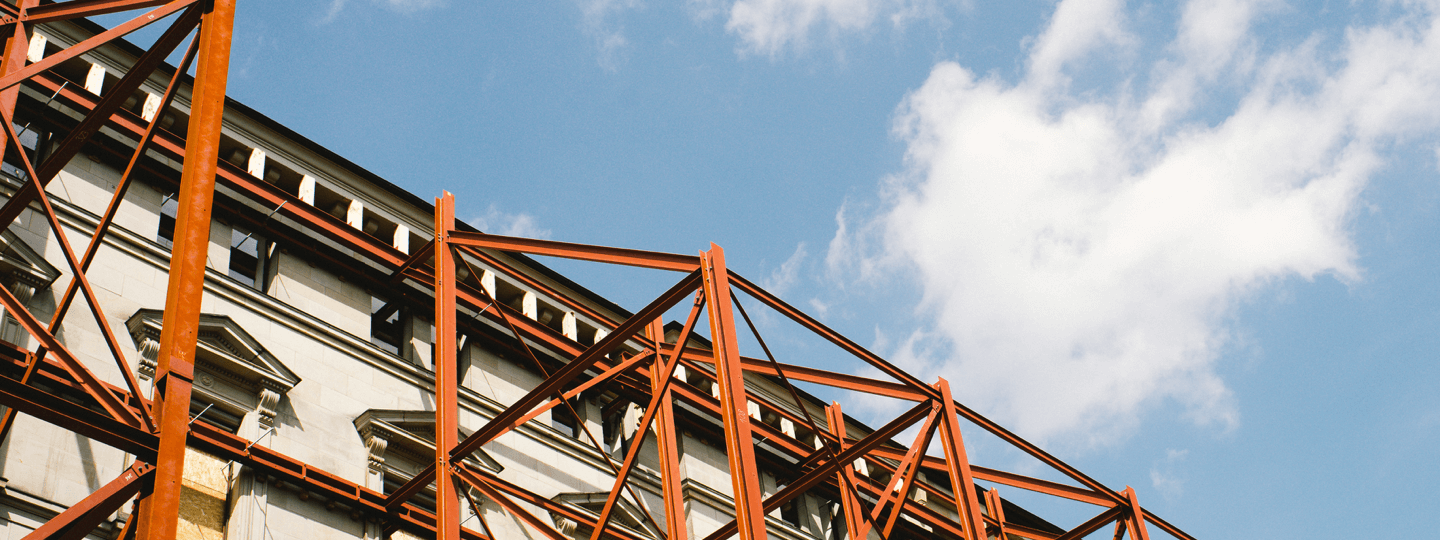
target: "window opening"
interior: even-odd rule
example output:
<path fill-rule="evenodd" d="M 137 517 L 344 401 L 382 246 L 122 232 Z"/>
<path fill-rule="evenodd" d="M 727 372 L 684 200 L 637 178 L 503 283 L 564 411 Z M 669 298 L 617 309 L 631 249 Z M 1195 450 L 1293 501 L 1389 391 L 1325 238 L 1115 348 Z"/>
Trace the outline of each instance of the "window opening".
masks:
<path fill-rule="evenodd" d="M 232 237 L 230 245 L 230 259 L 228 271 L 228 275 L 252 288 L 258 288 L 262 275 L 261 271 L 266 252 L 264 247 L 267 243 L 263 238 L 235 226 L 232 230 Z"/>
<path fill-rule="evenodd" d="M 551 409 L 551 427 L 572 438 L 577 438 L 579 431 L 579 421 L 571 412 L 569 408 L 561 407 L 556 407 Z"/>
<path fill-rule="evenodd" d="M 178 212 L 178 202 L 173 194 L 166 196 L 161 204 L 161 211 L 156 241 L 167 249 L 173 249 L 173 237 L 176 224 L 176 219 Z"/>
<path fill-rule="evenodd" d="M 370 342 L 392 354 L 399 355 L 401 351 L 401 344 L 403 340 L 402 309 L 397 306 L 391 306 L 389 302 L 377 297 L 372 296 L 371 303 L 371 323 Z"/>

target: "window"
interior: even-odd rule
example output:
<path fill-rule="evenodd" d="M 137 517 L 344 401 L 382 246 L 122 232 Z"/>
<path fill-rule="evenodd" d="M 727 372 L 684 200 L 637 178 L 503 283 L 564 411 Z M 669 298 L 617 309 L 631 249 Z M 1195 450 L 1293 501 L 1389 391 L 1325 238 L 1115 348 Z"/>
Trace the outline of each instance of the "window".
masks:
<path fill-rule="evenodd" d="M 562 406 L 558 406 L 551 409 L 551 427 L 572 438 L 576 438 L 579 433 L 579 421 L 571 412 L 569 408 Z"/>
<path fill-rule="evenodd" d="M 377 297 L 372 296 L 371 307 L 371 329 L 370 342 L 392 354 L 401 355 L 401 345 L 404 339 L 402 322 L 405 318 L 402 313 L 403 308 Z"/>
<path fill-rule="evenodd" d="M 190 406 L 190 416 L 192 420 L 209 424 L 229 433 L 237 433 L 242 421 L 242 417 L 209 402 L 197 395 L 192 398 Z"/>
<path fill-rule="evenodd" d="M 233 227 L 230 245 L 230 259 L 228 271 L 229 276 L 253 288 L 259 289 L 264 280 L 264 273 L 268 244 L 263 238 L 238 227 Z"/>
<path fill-rule="evenodd" d="M 178 202 L 173 195 L 165 197 L 161 204 L 161 211 L 159 225 L 157 235 L 157 242 L 167 249 L 173 248 L 173 238 L 178 210 Z"/>

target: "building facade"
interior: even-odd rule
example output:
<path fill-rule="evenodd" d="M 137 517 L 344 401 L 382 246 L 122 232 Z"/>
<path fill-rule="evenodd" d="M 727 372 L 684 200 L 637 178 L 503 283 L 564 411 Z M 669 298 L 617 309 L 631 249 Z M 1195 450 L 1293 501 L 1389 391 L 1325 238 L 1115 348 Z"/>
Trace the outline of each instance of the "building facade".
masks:
<path fill-rule="evenodd" d="M 398 261 L 424 266 L 433 237 L 435 207 L 239 103 L 227 100 L 201 310 L 179 530 L 184 539 L 283 540 L 422 538 L 433 535 L 435 487 L 424 488 L 402 506 L 381 511 L 375 502 L 400 489 L 436 461 L 434 284 L 395 271 Z M 466 536 L 502 538 L 590 537 L 630 448 L 642 445 L 609 519 L 614 537 L 666 538 L 675 519 L 689 538 L 703 539 L 736 517 L 719 382 L 713 364 L 686 358 L 674 370 L 674 432 L 684 516 L 667 515 L 659 428 L 644 428 L 648 384 L 626 378 L 578 389 L 603 370 L 592 368 L 564 388 L 580 391 L 463 458 L 463 467 L 509 491 L 508 501 L 463 485 L 461 517 Z M 121 107 L 44 190 L 75 250 L 85 249 L 122 184 L 124 194 L 86 272 L 104 319 L 89 318 L 83 304 L 71 308 L 53 335 L 103 382 L 122 391 L 132 377 L 142 394 L 153 393 L 191 94 L 183 83 L 164 107 L 174 68 L 162 67 L 124 95 Z M 586 347 L 604 339 L 632 314 L 527 256 L 507 250 L 461 250 L 454 281 L 490 302 L 479 309 L 461 305 L 456 367 L 459 438 L 473 434 L 574 359 L 552 343 Z M 886 440 L 876 452 L 855 460 L 841 473 L 764 514 L 765 530 L 774 539 L 836 539 L 856 537 L 848 504 L 877 519 L 864 536 L 896 538 L 966 537 L 962 507 L 949 476 L 918 466 L 904 493 L 905 510 L 887 526 L 888 511 L 872 510 L 902 485 L 908 447 Z M 138 455 L 55 422 L 18 413 L 0 445 L 0 539 L 20 539 L 131 469 Z M 813 466 L 805 455 L 832 440 L 856 441 L 875 431 L 808 394 L 794 392 L 776 372 L 746 372 L 746 415 L 756 433 L 754 478 L 765 497 L 779 492 Z M 66 60 L 20 85 L 13 126 L 28 159 L 39 164 L 117 86 L 144 51 L 119 41 Z M 33 203 L 0 237 L 0 274 L 5 286 L 38 320 L 47 321 L 61 310 L 72 282 L 64 248 L 42 209 Z M 996 525 L 989 537 L 1056 538 L 1067 532 L 978 487 L 981 513 Z M 20 382 L 44 345 L 8 312 L 0 326 L 0 374 Z M 28 63 L 37 63 L 104 30 L 79 18 L 35 26 L 28 41 Z M 649 334 L 675 350 L 712 351 L 712 343 L 675 320 Z M 20 156 L 9 150 L 0 175 L 0 191 L 9 199 L 22 189 L 30 174 Z M 54 362 L 42 359 L 30 385 L 59 396 L 75 394 Z M 132 516 L 126 504 L 100 522 L 89 538 L 116 538 Z M 606 355 L 617 366 L 647 354 L 647 342 L 635 338 Z M 141 159 L 130 159 L 152 121 L 160 129 Z M 127 364 L 112 360 L 113 346 Z"/>

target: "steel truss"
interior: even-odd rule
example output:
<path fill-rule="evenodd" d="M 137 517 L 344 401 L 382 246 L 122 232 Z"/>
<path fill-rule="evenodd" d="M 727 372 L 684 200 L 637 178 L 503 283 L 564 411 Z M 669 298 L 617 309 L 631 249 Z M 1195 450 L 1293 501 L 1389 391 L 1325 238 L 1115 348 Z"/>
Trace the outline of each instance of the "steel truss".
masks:
<path fill-rule="evenodd" d="M 693 256 L 479 234 L 455 228 L 453 195 L 436 198 L 434 240 L 408 256 L 257 178 L 217 162 L 235 0 L 72 0 L 41 5 L 39 0 L 0 4 L 0 32 L 7 38 L 0 62 L 0 158 L 14 150 L 27 182 L 0 210 L 0 223 L 11 224 L 27 207 L 47 219 L 74 276 L 48 324 L 41 322 L 9 291 L 0 287 L 0 303 L 40 345 L 35 353 L 0 344 L 0 401 L 8 407 L 0 423 L 2 441 L 20 411 L 137 456 L 121 475 L 26 538 L 82 538 L 133 497 L 137 510 L 121 535 L 150 540 L 175 538 L 186 445 L 249 467 L 268 481 L 322 496 L 356 515 L 443 540 L 492 538 L 482 515 L 479 531 L 461 526 L 461 500 L 474 488 L 542 536 L 557 540 L 567 537 L 524 506 L 538 507 L 591 529 L 591 538 L 641 538 L 612 522 L 620 498 L 629 497 L 668 539 L 687 538 L 679 452 L 677 425 L 687 425 L 676 404 L 719 421 L 731 473 L 736 518 L 704 539 L 766 538 L 766 516 L 809 490 L 823 490 L 840 501 L 849 537 L 899 538 L 904 527 L 942 537 L 1078 540 L 1114 522 L 1115 536 L 1147 540 L 1149 525 L 1185 540 L 1192 537 L 1141 507 L 1132 488 L 1116 492 L 953 399 L 948 381 L 925 384 L 727 268 L 725 252 L 717 244 Z M 433 300 L 403 295 L 409 304 L 434 306 L 435 339 L 436 455 L 430 467 L 391 495 L 378 493 L 201 422 L 192 424 L 188 415 L 209 227 L 217 182 L 251 203 L 273 209 L 305 234 L 318 234 L 390 273 L 371 285 L 398 287 L 403 281 L 433 289 Z M 184 161 L 153 402 L 144 398 L 85 275 L 137 170 L 148 171 L 147 150 Z M 571 399 L 594 388 L 617 388 L 645 403 L 640 425 L 621 462 L 613 462 L 587 427 L 584 435 L 613 470 L 615 481 L 597 519 L 462 462 L 476 450 L 554 407 L 572 408 Z M 459 334 L 486 323 L 457 315 L 460 308 L 510 332 L 517 349 L 545 376 L 544 381 L 463 440 L 458 439 L 456 354 Z M 683 277 L 648 305 L 622 322 L 611 319 L 505 264 L 497 252 L 557 257 L 679 272 Z M 137 141 L 117 188 L 83 255 L 73 250 L 44 188 L 102 125 Z M 738 300 L 741 293 L 844 350 L 892 379 L 879 380 L 777 362 Z M 590 319 L 608 324 L 609 335 L 587 347 L 519 313 L 457 277 L 462 267 L 475 276 L 470 259 L 496 268 Z M 77 91 L 49 69 L 162 19 L 170 26 L 103 98 Z M 810 413 L 792 380 L 913 402 L 912 408 L 869 434 L 849 435 L 840 403 L 825 408 L 824 428 Z M 86 116 L 41 161 L 21 144 L 14 122 L 21 83 L 31 85 Z M 997 489 L 976 490 L 977 480 L 1101 507 L 1095 518 L 1058 535 L 1007 519 Z M 126 382 L 121 388 L 101 380 L 54 335 L 78 293 L 95 319 Z M 969 464 L 960 421 L 965 420 L 1054 469 L 1078 485 L 1058 483 Z M 141 9 L 146 13 L 38 62 L 27 64 L 28 39 L 35 24 Z M 193 37 L 162 98 L 160 112 L 146 123 L 120 106 L 192 32 Z M 664 523 L 653 517 L 628 478 L 653 426 L 660 469 Z M 157 128 L 192 62 L 196 63 L 189 130 L 184 140 Z M 778 492 L 762 497 L 755 449 L 762 439 L 795 473 Z M 819 444 L 807 444 L 763 422 L 751 422 L 750 402 L 813 433 Z M 781 404 L 745 389 L 745 372 L 780 382 L 794 403 Z M 664 338 L 662 315 L 688 298 L 694 299 L 680 335 L 672 342 Z M 767 355 L 764 359 L 742 357 L 738 352 L 736 311 Z M 718 399 L 673 376 L 680 366 L 718 386 Z M 432 483 L 437 493 L 434 514 L 406 502 Z M 687 347 L 703 311 L 710 329 L 710 348 Z M 954 520 L 907 495 L 918 490 L 957 511 Z M 857 472 L 853 464 L 860 459 L 891 476 L 884 486 Z M 924 471 L 948 480 L 949 490 L 917 481 Z M 891 439 L 919 423 L 914 443 L 899 445 Z M 543 362 L 531 344 L 566 363 Z M 625 344 L 641 348 L 639 354 L 619 354 Z M 938 437 L 940 456 L 927 453 Z"/>

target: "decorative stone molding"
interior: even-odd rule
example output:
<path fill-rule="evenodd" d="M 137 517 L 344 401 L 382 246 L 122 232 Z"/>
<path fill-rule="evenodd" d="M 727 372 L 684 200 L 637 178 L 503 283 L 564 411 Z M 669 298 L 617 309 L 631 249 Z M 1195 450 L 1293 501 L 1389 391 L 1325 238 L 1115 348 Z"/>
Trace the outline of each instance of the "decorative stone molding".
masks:
<path fill-rule="evenodd" d="M 25 242 L 8 230 L 2 230 L 0 234 L 0 284 L 12 292 L 22 305 L 27 305 L 38 291 L 47 289 L 60 275 L 60 271 L 47 261 Z M 0 339 L 14 343 L 21 344 L 28 334 L 8 313 L 0 325 Z"/>
<path fill-rule="evenodd" d="M 396 454 L 419 461 L 433 460 L 435 455 L 434 436 L 434 411 L 370 409 L 354 419 L 353 423 L 370 452 L 370 466 L 378 467 L 377 472 L 383 471 L 385 454 Z M 503 466 L 482 449 L 477 449 L 464 463 L 496 473 L 503 471 Z M 460 433 L 461 440 L 470 434 L 463 428 Z"/>
<path fill-rule="evenodd" d="M 159 340 L 145 337 L 136 345 L 140 354 L 139 365 L 137 369 L 138 376 L 142 380 L 148 380 L 153 379 L 157 366 L 158 352 L 160 347 Z"/>
<path fill-rule="evenodd" d="M 637 536 L 649 538 L 663 538 L 663 534 L 646 518 L 644 513 L 626 497 L 622 497 L 617 500 L 611 516 L 611 523 Z M 608 497 L 608 492 L 572 493 L 559 493 L 549 500 L 567 507 L 578 513 L 597 519 Z M 574 534 L 579 525 L 563 515 L 551 511 L 551 518 L 560 532 L 568 536 Z"/>

